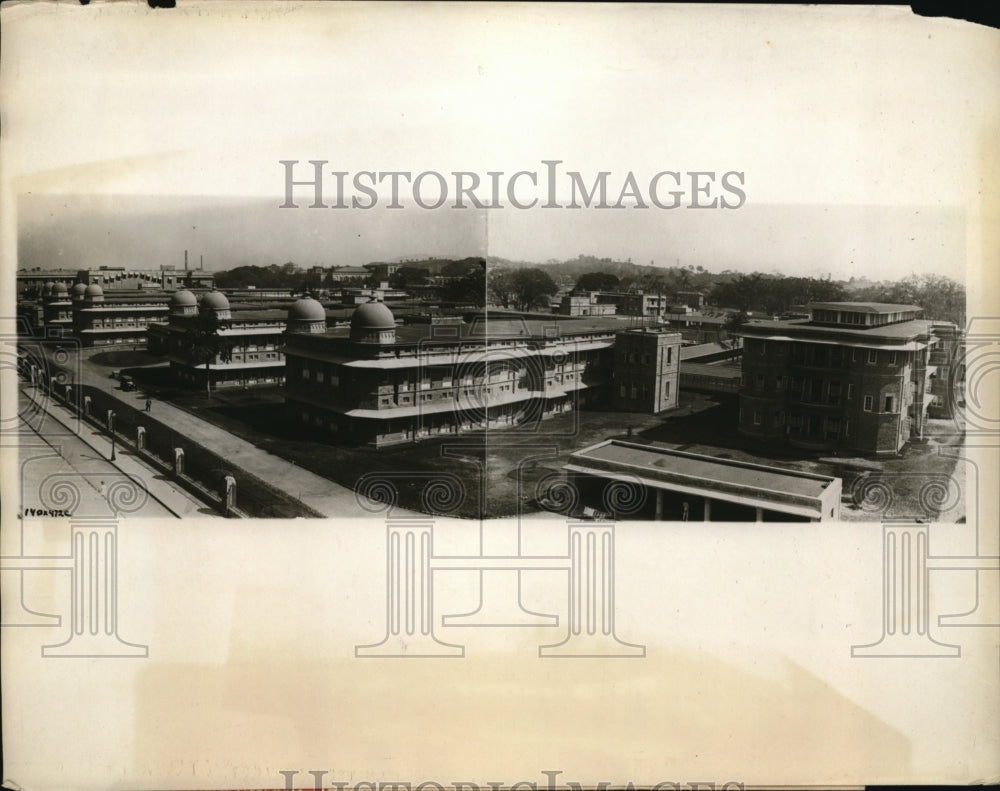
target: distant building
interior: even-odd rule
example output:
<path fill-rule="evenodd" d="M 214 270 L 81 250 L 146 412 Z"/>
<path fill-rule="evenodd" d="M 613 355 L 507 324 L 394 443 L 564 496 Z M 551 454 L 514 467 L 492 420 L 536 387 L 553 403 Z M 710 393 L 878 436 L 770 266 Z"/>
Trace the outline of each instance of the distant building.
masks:
<path fill-rule="evenodd" d="M 376 262 L 367 264 L 363 267 L 367 275 L 372 275 L 381 280 L 387 279 L 402 267 L 399 263 Z"/>
<path fill-rule="evenodd" d="M 599 302 L 600 292 L 590 292 L 586 294 L 569 294 L 562 297 L 559 303 L 557 311 L 560 315 L 573 316 L 615 316 L 618 306 L 612 302 Z"/>
<path fill-rule="evenodd" d="M 361 267 L 344 266 L 335 268 L 330 271 L 329 276 L 332 281 L 339 282 L 369 278 L 372 274 L 368 269 Z"/>
<path fill-rule="evenodd" d="M 210 289 L 214 287 L 215 274 L 203 270 L 181 269 L 165 266 L 155 270 L 133 268 L 104 266 L 94 269 L 81 269 L 76 274 L 76 281 L 86 285 L 93 284 L 101 286 L 104 291 L 134 291 L 150 289 L 171 292 L 180 289 Z"/>
<path fill-rule="evenodd" d="M 53 330 L 60 335 L 67 336 L 71 335 L 73 330 L 73 305 L 68 288 L 65 283 L 51 283 L 51 287 L 43 289 L 42 304 L 42 320 L 47 331 Z"/>
<path fill-rule="evenodd" d="M 681 338 L 679 334 L 656 329 L 633 329 L 618 332 L 616 336 L 613 369 L 612 393 L 614 406 L 620 410 L 655 414 L 677 407 Z"/>
<path fill-rule="evenodd" d="M 73 333 L 84 347 L 129 344 L 145 344 L 147 331 L 150 326 L 166 320 L 168 312 L 168 295 L 121 291 L 110 296 L 105 295 L 102 286 L 95 284 L 86 285 L 79 283 L 72 288 L 72 321 Z"/>
<path fill-rule="evenodd" d="M 928 386 L 942 356 L 933 354 L 934 348 L 943 348 L 946 325 L 917 319 L 922 309 L 916 306 L 875 303 L 842 302 L 810 304 L 810 319 L 803 321 L 756 321 L 742 326 L 739 333 L 744 337 L 738 431 L 745 436 L 807 449 L 834 450 L 877 455 L 897 454 L 909 440 L 922 438 L 929 404 L 935 399 Z"/>
<path fill-rule="evenodd" d="M 57 284 L 61 284 L 69 288 L 77 281 L 77 271 L 70 269 L 34 270 L 27 270 L 21 269 L 16 274 L 16 291 L 18 295 L 33 294 L 40 297 L 46 285 L 51 293 L 51 288 Z"/>
<path fill-rule="evenodd" d="M 661 317 L 665 315 L 670 301 L 668 295 L 637 293 L 616 293 L 602 295 L 605 299 L 609 298 L 615 302 L 618 314 L 647 317 Z"/>
<path fill-rule="evenodd" d="M 680 304 L 699 310 L 705 305 L 705 297 L 703 293 L 695 291 L 677 291 L 675 297 L 675 301 Z"/>

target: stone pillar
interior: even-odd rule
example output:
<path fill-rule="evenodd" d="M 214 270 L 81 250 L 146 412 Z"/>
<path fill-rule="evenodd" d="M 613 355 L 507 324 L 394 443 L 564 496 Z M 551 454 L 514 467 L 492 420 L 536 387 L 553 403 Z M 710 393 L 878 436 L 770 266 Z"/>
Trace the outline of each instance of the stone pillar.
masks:
<path fill-rule="evenodd" d="M 883 525 L 882 602 L 882 636 L 876 643 L 852 646 L 852 657 L 900 657 L 915 656 L 956 657 L 960 655 L 960 647 L 936 642 L 929 632 L 929 577 L 927 565 L 929 530 L 926 525 L 904 525 Z"/>
<path fill-rule="evenodd" d="M 178 477 L 184 473 L 184 450 L 181 448 L 174 448 L 174 474 Z"/>
<path fill-rule="evenodd" d="M 236 505 L 236 479 L 230 475 L 226 475 L 224 479 L 222 496 L 225 512 L 227 516 Z"/>
<path fill-rule="evenodd" d="M 622 642 L 615 633 L 614 523 L 580 522 L 569 522 L 569 555 L 570 563 L 568 597 L 568 635 L 562 643 L 538 648 L 541 657 L 571 657 L 604 656 L 639 657 L 645 656 L 645 647 Z"/>
<path fill-rule="evenodd" d="M 763 518 L 763 509 L 760 507 L 755 507 L 755 522 L 759 523 L 764 521 Z"/>
<path fill-rule="evenodd" d="M 416 518 L 412 520 L 387 520 L 386 619 L 386 636 L 377 644 L 355 646 L 356 657 L 464 657 L 464 647 L 442 643 L 434 636 L 434 623 L 431 562 L 432 554 L 432 520 Z"/>
<path fill-rule="evenodd" d="M 146 443 L 146 427 L 138 426 L 136 430 L 136 446 L 138 451 L 144 451 Z"/>
<path fill-rule="evenodd" d="M 71 522 L 71 630 L 69 638 L 62 644 L 43 646 L 42 656 L 81 657 L 95 656 L 144 657 L 148 655 L 148 647 L 129 643 L 118 637 L 117 566 L 117 521 L 110 518 L 73 518 Z"/>
<path fill-rule="evenodd" d="M 707 522 L 711 522 L 711 498 L 704 498 L 703 521 Z"/>
<path fill-rule="evenodd" d="M 663 491 L 658 489 L 655 492 L 655 510 L 654 519 L 660 522 L 663 518 Z"/>
<path fill-rule="evenodd" d="M 474 612 L 444 616 L 442 622 L 444 626 L 558 626 L 558 615 L 530 612 L 521 605 L 521 570 L 518 566 L 520 537 L 520 524 L 512 520 L 504 523 L 497 521 L 480 523 L 480 539 L 482 566 L 478 571 L 480 594 L 479 606 Z M 504 564 L 504 568 L 489 567 Z"/>

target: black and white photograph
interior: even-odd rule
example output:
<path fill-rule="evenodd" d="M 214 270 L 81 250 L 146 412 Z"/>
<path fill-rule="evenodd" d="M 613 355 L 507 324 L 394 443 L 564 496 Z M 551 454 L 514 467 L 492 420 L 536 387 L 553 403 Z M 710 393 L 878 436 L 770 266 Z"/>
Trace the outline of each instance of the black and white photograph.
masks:
<path fill-rule="evenodd" d="M 54 2 L 2 4 L 2 398 L 3 781 L 24 789 L 541 789 L 988 782 L 1000 777 L 995 659 L 1000 637 L 1000 507 L 996 504 L 1000 214 L 1000 32 L 976 22 L 920 16 L 909 8 L 608 4 L 249 2 Z"/>

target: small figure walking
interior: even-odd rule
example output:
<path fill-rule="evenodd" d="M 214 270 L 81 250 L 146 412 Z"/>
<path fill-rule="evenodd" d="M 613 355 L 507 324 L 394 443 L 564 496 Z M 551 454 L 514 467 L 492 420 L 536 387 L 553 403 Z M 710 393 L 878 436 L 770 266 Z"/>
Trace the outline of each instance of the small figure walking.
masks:
<path fill-rule="evenodd" d="M 689 521 L 690 511 L 690 506 L 688 502 L 684 500 L 682 508 L 682 521 Z"/>
<path fill-rule="evenodd" d="M 148 397 L 145 402 L 145 411 L 147 412 L 151 412 L 151 401 Z"/>

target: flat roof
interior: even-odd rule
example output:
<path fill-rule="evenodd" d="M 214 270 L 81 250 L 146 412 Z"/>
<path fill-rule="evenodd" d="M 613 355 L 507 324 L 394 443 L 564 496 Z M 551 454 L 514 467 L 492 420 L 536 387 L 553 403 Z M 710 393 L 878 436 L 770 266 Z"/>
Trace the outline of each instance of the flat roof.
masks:
<path fill-rule="evenodd" d="M 815 498 L 819 498 L 833 479 L 828 477 L 754 464 L 614 440 L 609 440 L 571 455 L 576 459 L 597 459 L 622 463 L 631 466 L 663 471 L 707 482 L 735 485 L 752 489 L 791 493 Z"/>
<path fill-rule="evenodd" d="M 740 379 L 741 375 L 741 367 L 721 364 L 695 363 L 681 361 L 679 368 L 680 375 L 699 375 L 730 379 Z"/>
<path fill-rule="evenodd" d="M 807 340 L 811 337 L 826 338 L 833 336 L 847 336 L 853 341 L 858 341 L 882 339 L 897 342 L 917 339 L 928 334 L 931 321 L 914 319 L 906 321 L 870 327 L 847 325 L 829 325 L 815 324 L 808 320 L 775 321 L 771 320 L 752 321 L 741 326 L 735 333 L 744 336 L 766 336 L 778 333 L 782 340 Z"/>
<path fill-rule="evenodd" d="M 920 306 L 890 303 L 868 302 L 812 302 L 807 306 L 811 309 L 816 308 L 824 310 L 838 310 L 852 312 L 877 313 L 916 312 L 924 310 Z"/>
<path fill-rule="evenodd" d="M 680 350 L 680 360 L 693 360 L 705 356 L 731 351 L 737 351 L 728 348 L 719 343 L 705 343 L 689 346 L 682 346 Z"/>

